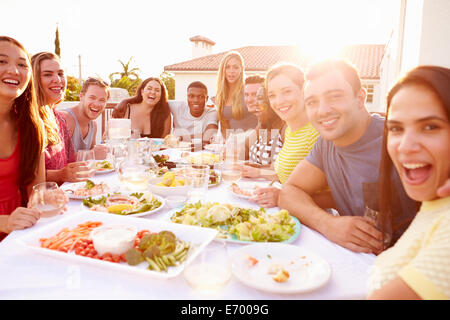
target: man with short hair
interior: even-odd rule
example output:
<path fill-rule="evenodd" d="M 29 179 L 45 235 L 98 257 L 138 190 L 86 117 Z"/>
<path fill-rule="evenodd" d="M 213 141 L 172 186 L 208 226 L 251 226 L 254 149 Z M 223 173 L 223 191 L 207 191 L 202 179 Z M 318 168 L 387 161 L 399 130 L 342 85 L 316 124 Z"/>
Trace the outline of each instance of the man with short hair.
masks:
<path fill-rule="evenodd" d="M 106 146 L 96 146 L 96 139 L 97 125 L 95 120 L 103 113 L 110 95 L 110 87 L 103 80 L 96 78 L 88 78 L 83 84 L 80 94 L 80 103 L 73 107 L 63 110 L 70 133 L 75 151 L 76 152 L 81 149 L 94 149 L 97 159 L 103 159 L 106 155 Z"/>
<path fill-rule="evenodd" d="M 203 143 L 204 144 L 208 143 L 211 137 L 217 132 L 218 126 L 218 119 L 216 110 L 213 108 L 204 108 L 208 99 L 208 91 L 206 86 L 200 81 L 195 81 L 190 84 L 187 89 L 187 103 L 184 101 L 170 101 L 169 104 L 173 117 L 174 129 L 173 134 L 180 137 L 184 140 L 190 140 L 194 138 L 201 138 Z"/>
<path fill-rule="evenodd" d="M 260 121 L 259 117 L 261 113 L 261 110 L 259 110 L 258 96 L 258 91 L 264 88 L 264 83 L 265 79 L 261 76 L 257 75 L 246 77 L 244 85 L 244 100 L 246 105 L 249 112 L 255 114 L 259 121 Z"/>
<path fill-rule="evenodd" d="M 304 90 L 305 108 L 309 119 L 320 135 L 313 149 L 305 159 L 299 163 L 283 186 L 278 203 L 280 207 L 286 209 L 306 225 L 319 232 L 332 241 L 355 252 L 378 253 L 384 249 L 382 235 L 372 222 L 364 217 L 365 205 L 377 210 L 377 184 L 384 126 L 384 118 L 368 112 L 365 106 L 366 92 L 362 87 L 358 72 L 353 66 L 342 60 L 326 60 L 311 66 L 306 74 Z M 407 221 L 392 237 L 394 241 L 402 234 L 416 213 L 415 203 L 405 194 L 398 175 L 393 171 L 394 180 L 397 187 L 399 208 L 393 213 L 396 223 Z M 340 216 L 332 215 L 322 209 L 314 202 L 313 197 L 328 186 Z"/>

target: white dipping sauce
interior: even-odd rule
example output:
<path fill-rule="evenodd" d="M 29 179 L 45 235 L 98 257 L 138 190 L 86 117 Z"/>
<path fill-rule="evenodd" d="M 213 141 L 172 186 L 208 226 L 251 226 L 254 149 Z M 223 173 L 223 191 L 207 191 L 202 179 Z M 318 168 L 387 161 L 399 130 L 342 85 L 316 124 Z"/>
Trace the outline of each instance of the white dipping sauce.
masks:
<path fill-rule="evenodd" d="M 103 255 L 105 253 L 117 254 L 120 255 L 124 253 L 128 250 L 133 247 L 135 237 L 137 233 L 137 228 L 133 226 L 117 225 L 112 226 L 105 226 L 94 229 L 91 233 L 91 237 L 93 241 L 93 245 L 99 256 Z"/>

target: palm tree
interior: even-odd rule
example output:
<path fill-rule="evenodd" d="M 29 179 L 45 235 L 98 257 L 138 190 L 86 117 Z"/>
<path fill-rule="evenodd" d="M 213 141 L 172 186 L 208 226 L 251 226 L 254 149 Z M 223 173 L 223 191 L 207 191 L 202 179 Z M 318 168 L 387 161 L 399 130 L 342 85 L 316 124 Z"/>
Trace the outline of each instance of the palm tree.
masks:
<path fill-rule="evenodd" d="M 120 78 L 126 77 L 130 78 L 130 76 L 134 77 L 134 80 L 140 79 L 139 78 L 138 72 L 140 72 L 140 69 L 135 67 L 130 69 L 130 63 L 133 57 L 130 57 L 130 58 L 127 63 L 125 63 L 120 60 L 118 60 L 121 65 L 122 65 L 123 71 L 121 72 L 115 72 L 110 74 L 109 77 L 111 81 L 112 84 L 113 80 L 113 77 L 116 75 L 120 75 Z"/>

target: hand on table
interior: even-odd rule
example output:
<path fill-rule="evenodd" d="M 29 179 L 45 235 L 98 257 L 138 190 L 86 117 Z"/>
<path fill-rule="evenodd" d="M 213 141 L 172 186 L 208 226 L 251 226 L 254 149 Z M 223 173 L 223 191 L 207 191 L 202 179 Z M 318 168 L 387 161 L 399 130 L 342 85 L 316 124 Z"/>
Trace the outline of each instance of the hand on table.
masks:
<path fill-rule="evenodd" d="M 338 216 L 336 217 L 332 217 L 331 224 L 326 235 L 325 236 L 332 241 L 346 248 L 355 252 L 359 252 L 379 254 L 383 249 L 383 237 L 381 232 L 375 227 L 374 223 L 370 218 L 355 216 Z"/>
<path fill-rule="evenodd" d="M 278 198 L 280 190 L 281 189 L 274 187 L 264 187 L 260 188 L 256 188 L 253 192 L 253 195 L 249 200 L 256 203 L 262 207 L 267 208 L 275 207 L 278 206 Z"/>
<path fill-rule="evenodd" d="M 6 224 L 6 228 L 11 231 L 24 229 L 28 228 L 32 226 L 39 220 L 40 216 L 40 212 L 38 209 L 32 208 L 18 207 L 10 214 Z"/>
<path fill-rule="evenodd" d="M 241 165 L 239 169 L 240 169 L 243 177 L 248 178 L 258 178 L 260 175 L 260 169 L 258 168 L 247 165 Z"/>
<path fill-rule="evenodd" d="M 81 161 L 79 162 L 74 162 L 70 163 L 65 167 L 62 170 L 62 178 L 63 182 L 77 182 L 84 181 L 88 179 L 92 176 L 95 171 L 92 171 L 92 168 L 90 168 L 87 162 Z"/>

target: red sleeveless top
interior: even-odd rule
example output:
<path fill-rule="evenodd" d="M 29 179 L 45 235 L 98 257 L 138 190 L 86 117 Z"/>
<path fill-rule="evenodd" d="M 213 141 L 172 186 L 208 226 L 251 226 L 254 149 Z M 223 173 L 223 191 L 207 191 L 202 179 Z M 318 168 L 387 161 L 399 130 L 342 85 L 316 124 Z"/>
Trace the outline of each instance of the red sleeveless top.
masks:
<path fill-rule="evenodd" d="M 21 205 L 21 196 L 19 188 L 19 177 L 20 171 L 19 166 L 21 149 L 20 151 L 20 136 L 18 136 L 17 142 L 14 150 L 11 156 L 7 158 L 3 159 L 0 158 L 0 214 L 8 214 L 12 213 L 15 209 Z"/>

